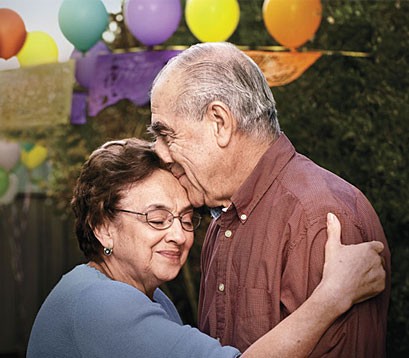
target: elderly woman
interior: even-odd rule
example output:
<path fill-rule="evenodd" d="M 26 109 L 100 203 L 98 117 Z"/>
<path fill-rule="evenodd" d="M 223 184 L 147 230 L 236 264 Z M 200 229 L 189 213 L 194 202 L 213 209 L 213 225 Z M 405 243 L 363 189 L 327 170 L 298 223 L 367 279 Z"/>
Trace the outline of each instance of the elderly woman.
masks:
<path fill-rule="evenodd" d="M 193 232 L 200 224 L 200 216 L 194 212 L 185 192 L 176 179 L 165 167 L 146 141 L 127 139 L 107 143 L 95 151 L 84 165 L 75 187 L 72 204 L 76 219 L 75 227 L 79 245 L 89 263 L 76 267 L 64 276 L 52 291 L 40 309 L 32 329 L 27 352 L 28 357 L 235 357 L 242 354 L 233 347 L 222 347 L 218 341 L 189 326 L 183 324 L 173 304 L 159 288 L 160 285 L 175 278 L 184 264 L 193 243 Z M 330 221 L 323 279 L 310 298 L 296 311 L 244 352 L 242 356 L 305 356 L 314 346 L 328 326 L 354 303 L 378 293 L 383 289 L 384 275 L 377 252 L 382 250 L 382 245 L 368 243 L 352 246 L 344 246 L 339 243 L 340 233 L 339 223 L 334 216 Z M 359 260 L 362 255 L 373 258 L 370 263 Z M 348 279 L 353 275 L 357 279 Z"/>

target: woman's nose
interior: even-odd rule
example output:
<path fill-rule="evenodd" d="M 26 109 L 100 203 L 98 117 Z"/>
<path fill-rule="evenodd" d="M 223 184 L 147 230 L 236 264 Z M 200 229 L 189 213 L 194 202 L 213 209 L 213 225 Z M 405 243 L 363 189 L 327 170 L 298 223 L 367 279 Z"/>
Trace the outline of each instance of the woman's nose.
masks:
<path fill-rule="evenodd" d="M 184 230 L 181 224 L 181 222 L 179 218 L 175 218 L 173 222 L 171 227 L 170 227 L 166 237 L 166 241 L 172 241 L 178 244 L 179 245 L 183 244 L 187 239 L 187 235 L 191 233 Z"/>

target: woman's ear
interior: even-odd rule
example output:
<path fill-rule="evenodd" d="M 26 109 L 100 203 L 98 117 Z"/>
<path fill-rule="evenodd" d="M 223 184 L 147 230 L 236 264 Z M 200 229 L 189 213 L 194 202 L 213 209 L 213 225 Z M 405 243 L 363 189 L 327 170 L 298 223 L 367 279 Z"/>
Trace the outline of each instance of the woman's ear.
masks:
<path fill-rule="evenodd" d="M 110 229 L 110 224 L 101 224 L 101 225 L 93 229 L 93 232 L 95 236 L 104 248 L 110 248 L 112 249 L 114 244 L 113 240 L 113 236 Z"/>
<path fill-rule="evenodd" d="M 216 141 L 221 148 L 226 147 L 229 143 L 231 139 L 236 128 L 236 121 L 229 107 L 224 103 L 220 101 L 213 101 L 208 105 L 207 110 L 207 117 L 211 122 L 212 127 L 213 131 Z"/>

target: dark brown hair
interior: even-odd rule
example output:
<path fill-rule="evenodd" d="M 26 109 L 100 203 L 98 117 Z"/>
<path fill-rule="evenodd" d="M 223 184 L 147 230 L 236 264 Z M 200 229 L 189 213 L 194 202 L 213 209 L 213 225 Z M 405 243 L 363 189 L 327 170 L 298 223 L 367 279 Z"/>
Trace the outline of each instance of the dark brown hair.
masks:
<path fill-rule="evenodd" d="M 93 230 L 105 222 L 114 220 L 117 213 L 114 209 L 122 198 L 124 190 L 147 177 L 159 169 L 166 169 L 165 165 L 156 154 L 152 147 L 152 143 L 134 138 L 130 138 L 122 140 L 112 141 L 106 143 L 94 151 L 83 165 L 74 190 L 71 205 L 75 215 L 75 230 L 79 245 L 86 258 L 100 261 L 102 246 L 94 234 Z"/>

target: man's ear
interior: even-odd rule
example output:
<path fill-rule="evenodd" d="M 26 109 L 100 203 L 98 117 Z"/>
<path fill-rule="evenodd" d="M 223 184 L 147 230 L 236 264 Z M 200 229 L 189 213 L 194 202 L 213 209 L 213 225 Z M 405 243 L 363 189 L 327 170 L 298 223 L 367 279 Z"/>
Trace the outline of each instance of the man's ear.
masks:
<path fill-rule="evenodd" d="M 101 224 L 101 225 L 93 229 L 93 232 L 95 236 L 104 248 L 113 248 L 114 244 L 113 239 L 113 235 L 111 235 L 110 229 L 110 225 L 108 224 Z"/>
<path fill-rule="evenodd" d="M 220 147 L 226 147 L 229 143 L 235 130 L 236 126 L 236 121 L 229 107 L 224 103 L 220 101 L 213 101 L 208 105 L 207 110 L 207 116 L 211 123 L 214 134 L 217 142 Z"/>

